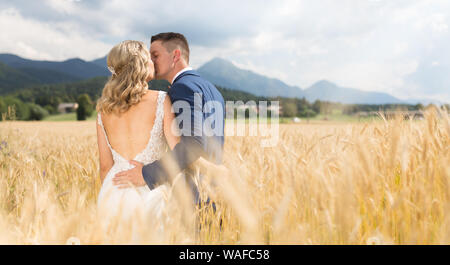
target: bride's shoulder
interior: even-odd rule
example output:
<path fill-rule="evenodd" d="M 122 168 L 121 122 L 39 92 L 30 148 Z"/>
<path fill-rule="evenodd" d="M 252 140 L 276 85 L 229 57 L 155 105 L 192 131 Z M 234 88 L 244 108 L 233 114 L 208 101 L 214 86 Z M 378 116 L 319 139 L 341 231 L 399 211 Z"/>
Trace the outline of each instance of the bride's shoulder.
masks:
<path fill-rule="evenodd" d="M 152 90 L 148 90 L 146 93 L 142 98 L 145 99 L 153 99 L 157 97 L 161 94 L 167 95 L 166 94 L 168 93 L 164 91 Z"/>
<path fill-rule="evenodd" d="M 158 102 L 161 103 L 166 100 L 165 99 L 167 96 L 168 98 L 168 93 L 164 91 L 153 91 L 155 94 L 155 96 Z"/>
<path fill-rule="evenodd" d="M 142 102 L 154 101 L 156 99 L 157 95 L 157 91 L 152 90 L 148 90 L 143 96 L 142 94 L 141 101 Z"/>
<path fill-rule="evenodd" d="M 163 102 L 167 100 L 164 99 L 167 97 L 167 93 L 163 91 L 152 90 L 148 90 L 148 92 L 144 95 L 142 96 L 141 101 L 139 104 L 145 108 L 150 108 L 153 110 L 155 105 L 162 105 Z"/>

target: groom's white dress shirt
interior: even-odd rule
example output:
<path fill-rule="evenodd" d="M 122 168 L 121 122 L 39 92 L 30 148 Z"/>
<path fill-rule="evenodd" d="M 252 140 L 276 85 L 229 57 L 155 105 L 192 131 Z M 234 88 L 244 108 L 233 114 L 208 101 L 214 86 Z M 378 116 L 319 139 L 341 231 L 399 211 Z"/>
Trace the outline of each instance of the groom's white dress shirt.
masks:
<path fill-rule="evenodd" d="M 192 67 L 188 67 L 190 66 L 186 67 L 177 73 L 174 77 L 171 83 L 172 85 L 173 83 L 178 76 L 182 73 L 186 71 L 192 70 Z"/>

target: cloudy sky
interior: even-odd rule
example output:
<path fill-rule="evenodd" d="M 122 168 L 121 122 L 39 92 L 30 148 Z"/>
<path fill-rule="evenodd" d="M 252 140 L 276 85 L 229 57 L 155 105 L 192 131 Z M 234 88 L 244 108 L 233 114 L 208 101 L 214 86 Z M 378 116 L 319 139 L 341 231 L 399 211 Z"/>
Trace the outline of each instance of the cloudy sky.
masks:
<path fill-rule="evenodd" d="M 243 1 L 205 1 L 111 0 L 107 1 L 93 0 L 0 0 L 0 53 L 13 53 L 29 59 L 62 60 L 75 57 L 90 60 L 105 56 L 113 45 L 125 39 L 141 40 L 148 44 L 151 36 L 159 32 L 174 31 L 184 33 L 191 45 L 191 66 L 198 67 L 215 56 L 230 60 L 238 66 L 305 88 L 324 78 L 339 85 L 366 90 L 387 92 L 401 99 L 414 98 L 430 98 L 450 102 L 450 0 L 361 0 Z"/>

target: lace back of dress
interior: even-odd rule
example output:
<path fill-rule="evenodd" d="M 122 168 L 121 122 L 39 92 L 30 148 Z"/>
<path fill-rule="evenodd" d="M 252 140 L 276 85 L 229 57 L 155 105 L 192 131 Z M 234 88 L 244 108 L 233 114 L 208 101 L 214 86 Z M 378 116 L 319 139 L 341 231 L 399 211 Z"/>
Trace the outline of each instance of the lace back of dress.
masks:
<path fill-rule="evenodd" d="M 140 153 L 136 159 L 137 160 L 145 164 L 147 164 L 159 159 L 166 150 L 167 145 L 164 136 L 163 129 L 164 107 L 164 100 L 167 93 L 163 91 L 159 91 L 157 102 L 157 106 L 155 119 L 153 127 L 151 133 L 150 139 L 146 148 L 142 153 Z"/>
<path fill-rule="evenodd" d="M 164 136 L 163 131 L 164 105 L 164 101 L 166 93 L 167 92 L 159 91 L 157 101 L 156 111 L 154 124 L 150 132 L 150 137 L 146 147 L 143 151 L 136 155 L 135 160 L 145 164 L 147 164 L 159 159 L 166 150 L 167 146 Z M 107 144 L 112 154 L 115 163 L 122 162 L 127 162 L 127 160 L 114 150 L 110 144 L 107 134 L 102 121 L 101 115 L 102 114 L 98 113 L 98 123 L 101 127 L 105 136 Z"/>

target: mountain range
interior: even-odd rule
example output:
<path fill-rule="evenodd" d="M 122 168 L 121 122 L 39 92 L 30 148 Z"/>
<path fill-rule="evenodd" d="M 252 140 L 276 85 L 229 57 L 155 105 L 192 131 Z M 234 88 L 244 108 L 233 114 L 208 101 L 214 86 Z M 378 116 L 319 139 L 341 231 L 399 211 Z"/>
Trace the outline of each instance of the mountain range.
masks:
<path fill-rule="evenodd" d="M 271 96 L 294 97 L 300 98 L 305 97 L 308 101 L 312 102 L 318 99 L 320 100 L 347 103 L 375 104 L 396 103 L 405 103 L 405 102 L 386 93 L 378 92 L 363 91 L 357 89 L 341 87 L 326 80 L 322 80 L 315 83 L 311 86 L 305 89 L 295 86 L 290 86 L 279 80 L 261 75 L 248 70 L 240 69 L 230 62 L 220 58 L 215 58 L 198 68 L 199 73 L 208 80 L 217 85 L 237 90 L 241 90 L 250 93 L 261 96 Z"/>
<path fill-rule="evenodd" d="M 277 79 L 267 77 L 248 70 L 241 69 L 235 66 L 230 62 L 220 58 L 214 58 L 197 69 L 197 70 L 203 77 L 216 85 L 246 92 L 259 96 L 271 97 L 275 96 L 292 97 L 300 98 L 304 96 L 304 92 L 300 87 L 290 86 Z"/>
<path fill-rule="evenodd" d="M 40 61 L 25 59 L 15 55 L 9 54 L 0 54 L 0 61 L 9 66 L 22 71 L 26 73 L 32 73 L 36 70 L 43 70 L 53 72 L 53 73 L 58 72 L 65 76 L 69 76 L 75 79 L 86 79 L 94 77 L 101 76 L 109 75 L 107 68 L 100 64 L 95 60 L 91 62 L 84 61 L 78 58 L 71 59 L 59 62 L 51 61 Z"/>
<path fill-rule="evenodd" d="M 402 100 L 383 92 L 373 92 L 339 86 L 327 80 L 321 80 L 306 89 L 295 86 L 290 86 L 278 79 L 272 78 L 243 69 L 226 60 L 219 58 L 214 58 L 201 66 L 197 70 L 202 76 L 216 85 L 234 90 L 239 90 L 259 96 L 270 97 L 274 96 L 305 98 L 309 101 L 322 100 L 345 103 L 358 104 L 385 104 L 389 103 L 402 104 L 415 104 L 420 101 L 426 105 L 430 100 L 412 100 L 408 101 Z M 25 59 L 13 54 L 0 54 L 0 94 L 8 93 L 21 88 L 35 84 L 50 84 L 83 80 L 98 76 L 110 76 L 106 64 L 106 56 L 89 62 L 76 58 L 58 62 L 54 61 L 41 61 Z"/>

